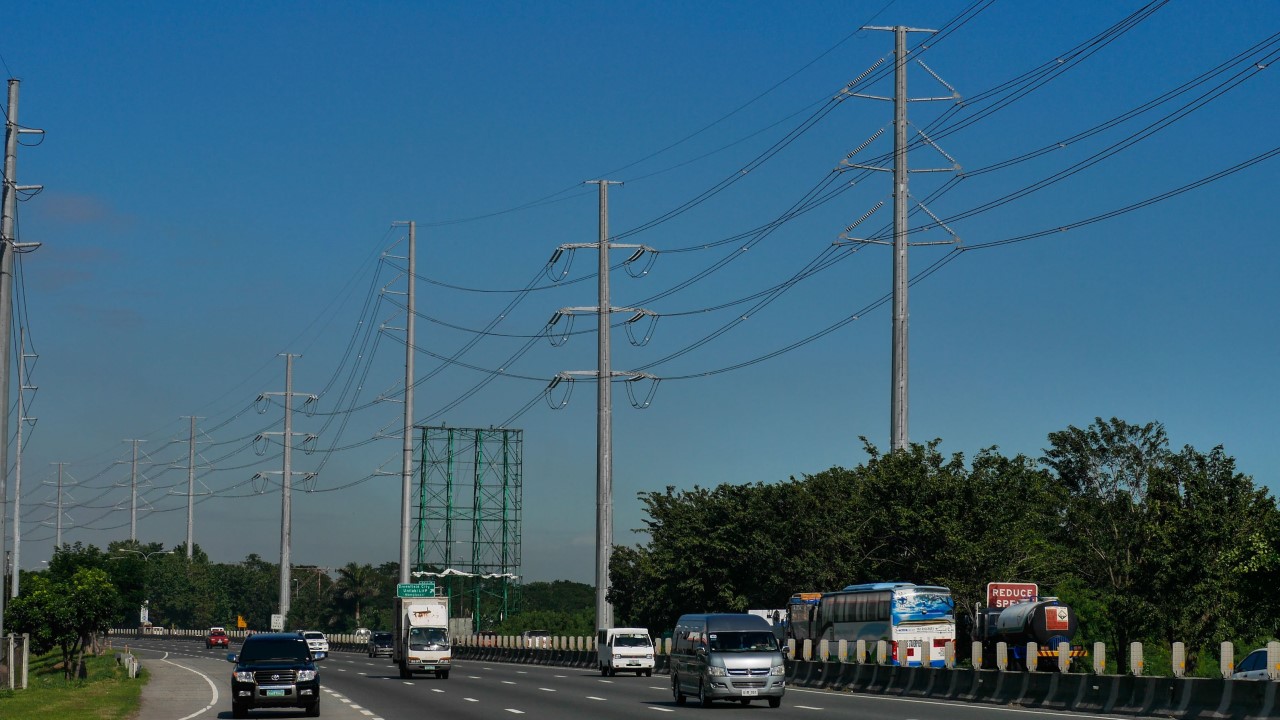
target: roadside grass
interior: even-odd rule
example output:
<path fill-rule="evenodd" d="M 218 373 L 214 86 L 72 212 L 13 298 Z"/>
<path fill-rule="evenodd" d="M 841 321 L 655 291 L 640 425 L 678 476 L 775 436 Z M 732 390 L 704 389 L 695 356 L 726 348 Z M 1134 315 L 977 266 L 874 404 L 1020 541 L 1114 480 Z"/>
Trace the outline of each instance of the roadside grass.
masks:
<path fill-rule="evenodd" d="M 29 687 L 25 690 L 0 690 L 0 718 L 7 720 L 47 720 L 51 718 L 62 720 L 123 720 L 136 712 L 139 706 L 141 689 L 146 680 L 145 667 L 136 679 L 128 679 L 126 669 L 116 663 L 114 653 L 86 658 L 87 678 L 66 681 L 60 666 L 60 652 L 32 658 L 29 670 Z"/>

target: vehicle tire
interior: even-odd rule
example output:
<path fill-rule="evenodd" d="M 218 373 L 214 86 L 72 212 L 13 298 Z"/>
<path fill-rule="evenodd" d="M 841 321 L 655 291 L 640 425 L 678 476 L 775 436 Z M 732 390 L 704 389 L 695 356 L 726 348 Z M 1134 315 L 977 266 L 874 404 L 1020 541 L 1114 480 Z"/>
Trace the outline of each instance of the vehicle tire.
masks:
<path fill-rule="evenodd" d="M 320 703 L 318 699 L 316 701 L 306 707 L 306 715 L 309 717 L 320 717 Z"/>
<path fill-rule="evenodd" d="M 406 679 L 411 678 L 412 674 L 404 664 L 400 662 L 399 667 L 399 677 L 402 679 Z"/>
<path fill-rule="evenodd" d="M 680 689 L 679 678 L 674 672 L 672 675 L 672 689 L 674 701 L 678 705 L 684 705 L 686 701 L 686 697 Z"/>
<path fill-rule="evenodd" d="M 247 708 L 242 704 L 233 702 L 232 709 L 232 717 L 237 719 L 248 718 Z"/>
<path fill-rule="evenodd" d="M 450 671 L 446 670 L 438 673 L 437 676 L 441 679 L 448 679 Z"/>
<path fill-rule="evenodd" d="M 750 699 L 748 698 L 741 698 L 740 701 L 741 705 L 746 706 L 750 705 Z"/>
<path fill-rule="evenodd" d="M 768 697 L 769 707 L 774 708 L 780 707 L 782 698 L 780 697 Z"/>
<path fill-rule="evenodd" d="M 645 671 L 645 676 L 647 677 L 651 677 L 653 673 L 653 669 L 648 669 L 646 670 Z"/>
<path fill-rule="evenodd" d="M 612 677 L 616 676 L 617 671 L 616 668 L 608 668 L 608 676 Z"/>
<path fill-rule="evenodd" d="M 599 665 L 599 669 L 601 677 L 608 677 L 608 668 L 603 665 Z"/>
<path fill-rule="evenodd" d="M 708 708 L 712 706 L 712 700 L 706 693 L 705 684 L 700 681 L 698 691 L 698 699 L 701 706 L 705 708 Z"/>

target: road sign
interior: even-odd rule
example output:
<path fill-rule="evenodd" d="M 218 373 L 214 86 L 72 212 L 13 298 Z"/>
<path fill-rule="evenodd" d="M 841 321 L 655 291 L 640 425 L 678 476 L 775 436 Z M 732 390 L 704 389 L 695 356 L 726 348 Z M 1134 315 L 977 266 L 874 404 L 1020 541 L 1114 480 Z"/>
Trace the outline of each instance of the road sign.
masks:
<path fill-rule="evenodd" d="M 397 585 L 397 597 L 404 598 L 420 598 L 435 597 L 436 593 L 436 586 L 434 581 L 429 581 L 418 583 L 403 583 Z"/>
<path fill-rule="evenodd" d="M 247 629 L 247 623 L 242 615 L 238 615 L 236 625 L 238 629 Z"/>
<path fill-rule="evenodd" d="M 277 632 L 282 632 L 284 629 L 284 616 L 281 614 L 271 614 L 270 626 L 271 630 Z"/>
<path fill-rule="evenodd" d="M 145 603 L 140 606 L 140 625 L 144 625 L 148 624 L 149 620 L 149 605 Z"/>
<path fill-rule="evenodd" d="M 1034 601 L 1038 596 L 1038 584 L 1032 583 L 990 582 L 987 586 L 987 608 L 1003 608 L 1019 602 Z"/>

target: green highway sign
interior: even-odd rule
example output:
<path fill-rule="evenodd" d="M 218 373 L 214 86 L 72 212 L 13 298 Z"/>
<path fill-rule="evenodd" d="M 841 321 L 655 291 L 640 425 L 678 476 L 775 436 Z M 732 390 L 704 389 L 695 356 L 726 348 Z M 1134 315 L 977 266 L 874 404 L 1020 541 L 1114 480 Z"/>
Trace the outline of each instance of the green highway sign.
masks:
<path fill-rule="evenodd" d="M 397 585 L 397 597 L 404 598 L 418 598 L 435 597 L 436 593 L 436 586 L 434 581 L 417 583 L 403 583 Z"/>

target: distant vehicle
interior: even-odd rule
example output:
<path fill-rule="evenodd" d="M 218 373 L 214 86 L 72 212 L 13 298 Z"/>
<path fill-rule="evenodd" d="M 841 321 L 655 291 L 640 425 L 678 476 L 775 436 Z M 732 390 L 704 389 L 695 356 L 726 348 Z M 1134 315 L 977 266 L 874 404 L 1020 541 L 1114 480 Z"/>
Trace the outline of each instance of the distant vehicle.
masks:
<path fill-rule="evenodd" d="M 306 641 L 311 651 L 329 653 L 329 644 L 324 634 L 318 631 L 304 631 L 300 633 Z"/>
<path fill-rule="evenodd" d="M 311 651 L 307 640 L 295 633 L 258 633 L 247 638 L 238 653 L 230 653 L 226 659 L 236 665 L 231 678 L 232 718 L 246 718 L 250 710 L 265 707 L 303 707 L 308 717 L 320 716 L 320 687 L 319 674 L 315 662 L 324 658 L 327 653 Z"/>
<path fill-rule="evenodd" d="M 549 631 L 545 630 L 530 630 L 524 631 L 521 635 L 521 645 L 526 648 L 547 648 L 551 646 L 551 635 Z"/>
<path fill-rule="evenodd" d="M 206 648 L 209 649 L 216 647 L 229 648 L 229 638 L 224 628 L 218 627 L 212 627 L 208 632 L 206 639 Z"/>
<path fill-rule="evenodd" d="M 651 676 L 654 668 L 654 646 L 646 628 L 610 628 L 598 630 L 597 641 L 597 664 L 602 676 L 613 676 L 619 671 L 634 671 L 638 676 L 642 675 Z"/>
<path fill-rule="evenodd" d="M 1236 665 L 1231 677 L 1236 680 L 1270 680 L 1267 658 L 1267 649 L 1263 647 L 1252 651 Z"/>
<path fill-rule="evenodd" d="M 852 646 L 859 639 L 873 647 L 880 639 L 888 642 L 891 663 L 897 665 L 921 665 L 925 647 L 929 647 L 929 665 L 943 666 L 945 644 L 956 640 L 954 601 L 949 588 L 897 582 L 850 585 L 840 591 L 823 593 L 815 600 L 812 593 L 798 593 L 788 603 L 788 636 L 802 643 L 804 639 L 811 639 L 815 648 L 823 638 L 833 644 L 844 639 Z"/>
<path fill-rule="evenodd" d="M 671 674 L 672 692 L 676 704 L 683 705 L 687 696 L 696 696 L 703 707 L 709 707 L 714 700 L 728 700 L 747 705 L 754 699 L 766 699 L 772 708 L 780 707 L 785 691 L 785 660 L 769 622 L 760 616 L 745 614 L 698 614 L 682 615 L 676 623 L 671 656 Z"/>
<path fill-rule="evenodd" d="M 1088 657 L 1084 647 L 1070 645 L 1077 631 L 1077 618 L 1071 607 L 1060 602 L 1055 598 L 1039 597 L 1031 600 L 1015 603 L 1002 608 L 984 608 L 978 612 L 973 629 L 973 639 L 983 643 L 983 667 L 995 668 L 998 642 L 1006 642 L 1008 667 L 1014 670 L 1025 670 L 1032 664 L 1039 671 L 1056 671 L 1058 667 L 1058 646 L 1063 643 L 1068 644 L 1068 654 L 1071 659 Z M 1026 658 L 1028 642 L 1038 643 L 1037 658 Z"/>
<path fill-rule="evenodd" d="M 367 649 L 368 657 L 375 657 L 384 655 L 390 658 L 393 654 L 394 636 L 392 632 L 388 631 L 373 631 L 370 635 L 367 642 Z"/>

